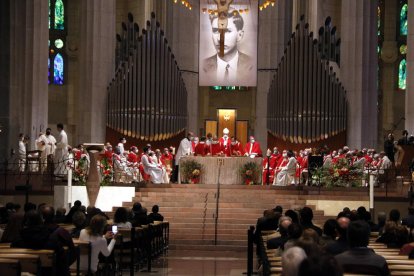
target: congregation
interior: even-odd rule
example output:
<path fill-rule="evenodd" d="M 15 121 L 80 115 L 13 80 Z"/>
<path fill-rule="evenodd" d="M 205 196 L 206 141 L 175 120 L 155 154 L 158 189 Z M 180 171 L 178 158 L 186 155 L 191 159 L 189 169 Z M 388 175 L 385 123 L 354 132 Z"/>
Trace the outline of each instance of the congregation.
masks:
<path fill-rule="evenodd" d="M 254 241 L 257 246 L 257 252 L 260 268 L 266 270 L 267 259 L 266 252 L 274 250 L 274 256 L 281 256 L 282 270 L 282 275 L 296 276 L 309 275 L 342 275 L 348 273 L 374 275 L 390 275 L 390 271 L 384 257 L 375 253 L 373 249 L 369 248 L 371 233 L 379 234 L 374 243 L 382 243 L 388 248 L 394 248 L 399 249 L 399 255 L 409 256 L 410 259 L 414 257 L 412 233 L 414 213 L 414 209 L 409 207 L 409 215 L 401 220 L 400 213 L 397 209 L 391 210 L 388 216 L 383 212 L 378 213 L 376 224 L 370 214 L 363 206 L 354 211 L 346 207 L 334 218 L 326 220 L 321 228 L 313 223 L 313 212 L 311 208 L 305 206 L 299 210 L 287 210 L 283 213 L 283 206 L 277 206 L 273 209 L 265 210 L 263 216 L 257 220 L 256 229 L 254 235 Z"/>
<path fill-rule="evenodd" d="M 120 206 L 111 219 L 98 208 L 91 206 L 85 207 L 78 199 L 67 213 L 64 208 L 59 208 L 55 211 L 53 207 L 44 203 L 37 206 L 30 202 L 25 204 L 22 211 L 20 204 L 8 203 L 0 209 L 0 244 L 9 244 L 13 248 L 23 248 L 39 250 L 44 249 L 54 250 L 57 258 L 57 275 L 70 275 L 69 269 L 75 261 L 76 254 L 74 244 L 75 240 L 90 242 L 92 247 L 91 266 L 91 271 L 95 272 L 98 268 L 98 263 L 103 259 L 98 255 L 110 256 L 114 248 L 117 237 L 117 233 L 112 226 L 117 226 L 117 229 L 128 229 L 163 221 L 164 217 L 160 214 L 158 205 L 154 205 L 150 214 L 139 202 L 135 202 L 131 210 Z M 81 269 L 85 270 L 88 262 L 87 256 L 81 256 L 80 263 Z M 46 276 L 51 271 L 44 271 Z"/>

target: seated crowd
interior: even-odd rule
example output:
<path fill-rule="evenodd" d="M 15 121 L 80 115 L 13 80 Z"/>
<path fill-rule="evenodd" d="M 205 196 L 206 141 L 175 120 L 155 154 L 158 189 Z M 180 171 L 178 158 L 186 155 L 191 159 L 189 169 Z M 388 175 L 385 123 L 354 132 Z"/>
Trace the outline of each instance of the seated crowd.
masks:
<path fill-rule="evenodd" d="M 122 207 L 116 210 L 113 220 L 109 220 L 109 217 L 99 209 L 92 206 L 85 208 L 80 201 L 75 201 L 74 205 L 67 214 L 65 208 L 60 208 L 55 211 L 53 207 L 46 204 L 40 204 L 37 206 L 32 203 L 25 204 L 24 210 L 20 210 L 20 205 L 11 203 L 7 203 L 5 207 L 0 207 L 0 221 L 3 226 L 0 231 L 0 243 L 9 243 L 11 248 L 42 249 L 46 249 L 53 250 L 56 255 L 56 275 L 70 275 L 69 269 L 76 259 L 76 252 L 74 242 L 77 240 L 91 243 L 91 268 L 92 272 L 97 271 L 100 255 L 107 256 L 111 255 L 113 249 L 116 241 L 117 233 L 113 233 L 108 225 L 115 225 L 120 229 L 129 229 L 164 220 L 163 216 L 159 212 L 159 208 L 156 204 L 152 208 L 152 213 L 148 214 L 147 209 L 142 206 L 139 202 L 134 203 L 132 210 Z M 81 270 L 87 268 L 87 256 L 81 256 L 80 263 Z"/>
<path fill-rule="evenodd" d="M 284 214 L 281 205 L 273 209 L 264 211 L 264 216 L 258 219 L 254 236 L 254 242 L 256 243 L 259 262 L 263 265 L 267 262 L 271 262 L 266 254 L 273 250 L 272 256 L 281 256 L 282 275 L 290 276 L 329 275 L 343 275 L 343 273 L 351 273 L 369 275 L 391 275 L 385 257 L 375 253 L 370 244 L 371 232 L 379 232 L 375 242 L 384 244 L 384 248 L 396 248 L 400 254 L 414 259 L 414 243 L 410 232 L 414 225 L 414 209 L 409 207 L 409 215 L 401 220 L 399 210 L 391 210 L 387 220 L 384 212 L 378 213 L 378 223 L 374 223 L 369 212 L 363 207 L 359 207 L 356 211 L 345 208 L 337 215 L 336 219 L 328 219 L 321 228 L 313 224 L 313 210 L 307 206 L 299 210 L 287 210 Z"/>

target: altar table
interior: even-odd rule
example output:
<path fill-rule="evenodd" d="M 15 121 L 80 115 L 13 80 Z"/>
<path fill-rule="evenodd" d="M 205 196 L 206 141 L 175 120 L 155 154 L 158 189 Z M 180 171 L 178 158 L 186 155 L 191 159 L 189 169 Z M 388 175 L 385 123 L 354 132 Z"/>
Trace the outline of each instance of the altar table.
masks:
<path fill-rule="evenodd" d="M 241 167 L 245 164 L 249 162 L 253 162 L 257 164 L 261 170 L 263 158 L 237 157 L 213 157 L 205 156 L 207 157 L 195 156 L 184 156 L 180 158 L 180 164 L 186 161 L 193 160 L 201 164 L 202 166 L 201 178 L 199 183 L 204 184 L 217 184 L 219 172 L 220 170 L 220 184 L 234 185 L 235 184 L 244 184 L 239 172 Z M 262 177 L 260 173 L 259 181 L 261 184 Z M 179 178 L 179 183 L 181 183 L 181 175 Z"/>

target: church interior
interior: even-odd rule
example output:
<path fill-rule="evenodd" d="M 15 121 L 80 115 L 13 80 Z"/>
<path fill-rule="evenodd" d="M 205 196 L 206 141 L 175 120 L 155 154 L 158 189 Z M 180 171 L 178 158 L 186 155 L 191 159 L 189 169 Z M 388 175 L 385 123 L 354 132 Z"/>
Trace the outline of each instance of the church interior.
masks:
<path fill-rule="evenodd" d="M 414 50 L 414 0 L 1 0 L 0 5 L 0 195 L 0 270 L 11 276 L 26 272 L 36 275 L 123 275 L 320 275 L 414 275 L 414 206 L 414 94 Z M 357 258 L 356 254 L 366 254 L 366 263 Z M 370 252 L 357 253 L 356 248 L 368 248 Z"/>

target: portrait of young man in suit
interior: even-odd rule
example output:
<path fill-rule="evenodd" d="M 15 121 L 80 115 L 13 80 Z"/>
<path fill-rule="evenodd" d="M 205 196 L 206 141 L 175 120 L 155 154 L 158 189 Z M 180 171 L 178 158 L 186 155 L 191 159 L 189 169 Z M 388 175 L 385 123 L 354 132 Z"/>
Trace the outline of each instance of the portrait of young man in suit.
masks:
<path fill-rule="evenodd" d="M 255 73 L 254 59 L 249 55 L 239 50 L 239 44 L 244 42 L 245 33 L 244 29 L 245 25 L 244 19 L 237 10 L 232 10 L 228 12 L 228 22 L 224 38 L 224 55 L 220 56 L 220 32 L 218 24 L 218 19 L 217 15 L 211 14 L 209 17 L 211 25 L 211 34 L 212 42 L 216 51 L 214 55 L 208 57 L 202 60 L 201 68 L 204 81 L 207 81 L 215 85 L 225 85 L 229 86 L 246 85 L 246 80 L 251 79 L 253 73 Z"/>

